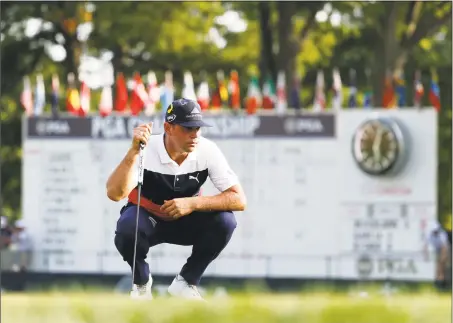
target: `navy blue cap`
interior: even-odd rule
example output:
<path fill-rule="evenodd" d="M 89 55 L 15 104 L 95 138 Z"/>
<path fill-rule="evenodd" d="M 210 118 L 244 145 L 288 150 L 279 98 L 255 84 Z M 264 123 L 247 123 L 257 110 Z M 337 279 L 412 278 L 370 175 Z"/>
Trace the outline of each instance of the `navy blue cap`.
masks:
<path fill-rule="evenodd" d="M 180 125 L 184 127 L 210 127 L 212 126 L 206 123 L 202 120 L 202 115 L 200 105 L 196 101 L 188 99 L 183 98 L 172 102 L 167 109 L 165 117 L 165 121 L 171 124 L 176 124 Z"/>

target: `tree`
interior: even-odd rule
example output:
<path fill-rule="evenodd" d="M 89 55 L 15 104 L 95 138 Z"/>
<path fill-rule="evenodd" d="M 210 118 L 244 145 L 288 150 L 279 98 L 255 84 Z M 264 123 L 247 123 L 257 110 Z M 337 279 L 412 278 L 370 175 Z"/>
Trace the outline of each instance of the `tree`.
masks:
<path fill-rule="evenodd" d="M 249 21 L 259 21 L 260 30 L 260 57 L 259 62 L 261 81 L 269 74 L 276 80 L 277 71 L 285 71 L 287 88 L 291 84 L 295 74 L 301 74 L 312 66 L 320 64 L 329 57 L 331 51 L 337 42 L 343 35 L 341 30 L 336 30 L 328 23 L 319 23 L 316 19 L 316 14 L 329 2 L 325 1 L 305 1 L 301 2 L 286 2 L 234 3 L 234 8 L 243 12 Z M 349 5 L 341 5 L 335 4 L 334 9 L 339 5 L 344 11 Z"/>
<path fill-rule="evenodd" d="M 433 2 L 412 1 L 408 2 L 357 2 L 355 7 L 363 13 L 351 18 L 360 30 L 360 35 L 352 45 L 362 42 L 370 45 L 370 64 L 373 68 L 373 94 L 375 107 L 381 104 L 385 75 L 388 70 L 394 74 L 404 69 L 407 61 L 413 50 L 426 38 L 433 36 L 441 28 L 451 22 L 451 2 Z"/>
<path fill-rule="evenodd" d="M 3 216 L 18 217 L 20 210 L 20 193 L 21 153 L 20 149 L 21 137 L 21 123 L 22 109 L 19 104 L 18 100 L 23 77 L 35 71 L 44 55 L 44 50 L 24 35 L 24 25 L 19 23 L 37 11 L 33 4 L 21 4 L 19 9 L 17 4 L 1 1 L 0 6 L 1 17 L 0 32 L 2 36 L 1 51 L 1 61 L 2 71 L 1 76 L 2 94 L 0 101 L 2 111 L 0 115 L 1 129 L 0 135 L 1 141 L 0 149 L 1 173 L 1 188 L 0 203 Z"/>

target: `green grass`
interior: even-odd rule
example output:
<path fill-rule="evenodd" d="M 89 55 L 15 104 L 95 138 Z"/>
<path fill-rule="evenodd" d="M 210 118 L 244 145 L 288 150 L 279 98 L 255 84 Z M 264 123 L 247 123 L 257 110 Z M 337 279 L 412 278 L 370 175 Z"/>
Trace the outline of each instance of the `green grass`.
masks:
<path fill-rule="evenodd" d="M 2 295 L 1 323 L 92 323 L 96 322 L 109 323 L 177 323 L 181 322 L 192 323 L 230 323 L 266 323 L 270 322 L 313 323 L 441 323 L 451 322 L 451 296 L 426 292 L 422 294 L 404 293 L 387 297 L 371 291 L 367 297 L 360 297 L 355 294 L 327 293 L 317 292 L 293 294 L 262 294 L 256 293 L 231 295 L 227 298 L 207 298 L 207 303 L 180 300 L 172 298 L 157 298 L 153 301 L 132 301 L 126 296 L 100 292 L 61 292 L 56 291 L 48 293 L 8 294 Z"/>

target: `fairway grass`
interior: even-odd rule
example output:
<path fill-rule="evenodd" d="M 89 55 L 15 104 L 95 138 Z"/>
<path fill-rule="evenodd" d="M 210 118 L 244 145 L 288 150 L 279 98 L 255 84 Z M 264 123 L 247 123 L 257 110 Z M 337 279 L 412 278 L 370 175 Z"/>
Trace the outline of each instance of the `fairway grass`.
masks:
<path fill-rule="evenodd" d="M 375 296 L 363 297 L 322 293 L 300 294 L 261 294 L 237 295 L 226 298 L 207 298 L 207 302 L 184 301 L 172 298 L 157 298 L 152 301 L 132 301 L 125 295 L 98 293 L 60 293 L 56 292 L 44 294 L 2 294 L 1 307 L 1 323 L 8 323 L 124 323 L 205 323 L 266 323 L 271 322 L 314 323 L 451 323 L 451 296 L 446 295 L 426 294 L 421 295 Z"/>

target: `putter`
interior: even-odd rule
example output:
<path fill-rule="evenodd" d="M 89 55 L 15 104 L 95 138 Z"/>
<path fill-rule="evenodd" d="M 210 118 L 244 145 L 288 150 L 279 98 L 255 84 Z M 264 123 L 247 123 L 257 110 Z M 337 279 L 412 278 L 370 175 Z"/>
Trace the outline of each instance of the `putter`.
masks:
<path fill-rule="evenodd" d="M 138 191 L 137 207 L 136 220 L 135 234 L 134 247 L 133 261 L 132 276 L 132 288 L 133 290 L 135 274 L 136 254 L 137 244 L 138 234 L 139 212 L 140 204 L 141 192 L 141 188 L 143 183 L 144 167 L 144 157 L 143 155 L 145 146 L 142 142 L 140 145 L 139 155 L 138 172 L 138 185 L 137 183 Z"/>

